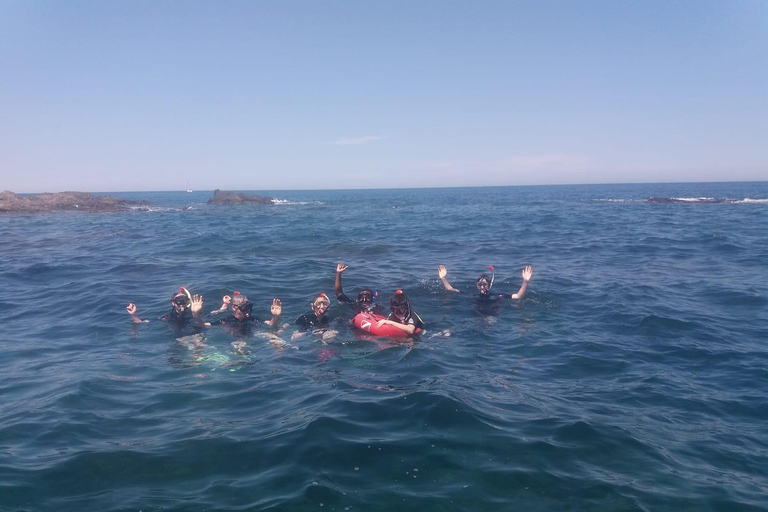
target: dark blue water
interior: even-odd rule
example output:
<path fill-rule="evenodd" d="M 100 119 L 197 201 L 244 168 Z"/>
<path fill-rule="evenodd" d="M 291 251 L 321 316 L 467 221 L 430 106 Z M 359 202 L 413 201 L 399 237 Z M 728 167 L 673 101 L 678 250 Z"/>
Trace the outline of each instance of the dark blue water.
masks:
<path fill-rule="evenodd" d="M 768 510 L 768 183 L 736 183 L 268 193 L 291 203 L 272 206 L 206 206 L 210 192 L 121 194 L 153 202 L 151 211 L 98 214 L 0 215 L 0 510 L 334 510 L 338 511 L 511 510 L 592 510 L 703 511 Z M 259 314 L 267 317 L 272 297 L 283 299 L 285 323 L 308 311 L 311 298 L 322 290 L 332 295 L 335 266 L 339 260 L 351 265 L 342 277 L 350 296 L 363 286 L 376 287 L 385 302 L 396 288 L 405 289 L 429 330 L 418 340 L 399 344 L 367 338 L 338 322 L 336 337 L 325 341 L 313 334 L 292 341 L 292 326 L 273 338 L 262 328 L 244 336 L 218 326 L 182 337 L 156 318 L 167 312 L 171 293 L 182 285 L 204 296 L 206 313 L 236 289 L 249 296 Z M 478 313 L 472 299 L 474 279 L 491 264 L 496 268 L 495 290 L 512 293 L 520 287 L 522 267 L 531 264 L 535 271 L 524 301 L 506 301 L 496 316 Z M 736 202 L 665 204 L 645 203 L 649 196 L 672 198 L 729 198 Z M 437 280 L 437 265 L 447 265 L 451 283 L 466 293 L 448 295 Z M 131 301 L 151 323 L 134 325 L 124 310 Z M 344 316 L 349 310 L 334 302 L 331 315 Z"/>

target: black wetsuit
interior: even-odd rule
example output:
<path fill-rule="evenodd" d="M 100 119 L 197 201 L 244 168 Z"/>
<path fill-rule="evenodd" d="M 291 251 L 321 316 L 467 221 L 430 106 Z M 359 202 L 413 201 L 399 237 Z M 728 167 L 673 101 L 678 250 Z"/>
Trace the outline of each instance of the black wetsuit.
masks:
<path fill-rule="evenodd" d="M 330 318 L 326 315 L 319 319 L 314 313 L 309 313 L 301 316 L 296 319 L 295 324 L 300 326 L 302 330 L 306 330 L 311 329 L 322 327 L 327 327 L 330 322 Z"/>
<path fill-rule="evenodd" d="M 362 305 L 360 302 L 351 299 L 342 292 L 337 298 L 339 302 L 346 304 L 350 307 L 353 312 L 353 316 L 365 311 L 381 316 L 386 316 L 386 310 L 381 304 L 374 303 L 367 309 L 363 309 Z"/>
<path fill-rule="evenodd" d="M 481 294 L 474 297 L 474 309 L 484 316 L 496 316 L 501 313 L 501 310 L 504 303 L 504 299 L 511 299 L 511 295 L 502 293 L 490 293 L 485 295 Z"/>
<path fill-rule="evenodd" d="M 179 314 L 174 307 L 170 311 L 170 312 L 160 318 L 160 320 L 168 322 L 170 328 L 176 332 L 179 332 L 190 326 L 200 327 L 194 324 L 194 318 L 190 309 L 186 309 L 183 313 Z"/>
<path fill-rule="evenodd" d="M 233 332 L 244 333 L 250 329 L 252 325 L 257 325 L 261 323 L 260 319 L 254 315 L 241 319 L 236 318 L 233 314 L 224 318 L 211 322 L 212 325 L 219 325 L 229 327 Z"/>
<path fill-rule="evenodd" d="M 401 324 L 408 325 L 414 325 L 416 329 L 420 329 L 423 330 L 425 325 L 419 316 L 419 315 L 414 312 L 410 312 L 407 318 L 401 320 L 394 315 L 394 313 L 390 313 L 387 319 Z"/>

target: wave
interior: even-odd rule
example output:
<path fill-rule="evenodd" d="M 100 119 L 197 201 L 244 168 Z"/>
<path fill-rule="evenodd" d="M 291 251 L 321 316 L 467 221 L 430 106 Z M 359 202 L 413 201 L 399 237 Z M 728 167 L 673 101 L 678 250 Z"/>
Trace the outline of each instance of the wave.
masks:
<path fill-rule="evenodd" d="M 737 200 L 732 200 L 732 202 L 737 203 L 756 203 L 760 204 L 763 203 L 768 203 L 768 199 L 764 198 L 763 199 L 759 199 L 743 198 L 745 199 Z"/>
<path fill-rule="evenodd" d="M 645 201 L 649 203 L 669 204 L 678 203 L 695 203 L 714 204 L 729 203 L 733 204 L 738 203 L 768 203 L 768 199 L 755 199 L 751 198 L 737 199 L 724 198 L 702 197 L 661 197 L 651 196 Z"/>
<path fill-rule="evenodd" d="M 195 209 L 191 206 L 182 208 L 172 207 L 150 206 L 144 206 L 133 206 L 129 209 L 133 211 L 150 212 L 172 212 L 190 210 Z"/>
<path fill-rule="evenodd" d="M 272 199 L 273 204 L 278 205 L 322 205 L 327 204 L 323 201 L 295 201 L 280 199 Z"/>

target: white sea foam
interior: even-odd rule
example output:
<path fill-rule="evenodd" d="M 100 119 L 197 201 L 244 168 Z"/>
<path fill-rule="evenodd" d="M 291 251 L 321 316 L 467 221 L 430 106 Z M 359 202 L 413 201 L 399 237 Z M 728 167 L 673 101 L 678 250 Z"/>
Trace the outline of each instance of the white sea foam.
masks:
<path fill-rule="evenodd" d="M 131 206 L 130 209 L 135 211 L 154 212 L 163 212 L 176 211 L 180 211 L 183 209 L 170 207 L 150 206 Z M 184 209 L 192 209 L 190 206 Z"/>
<path fill-rule="evenodd" d="M 690 198 L 686 197 L 674 197 L 673 200 L 684 202 L 696 202 L 711 201 L 715 201 L 716 199 L 715 198 L 707 197 Z"/>
<path fill-rule="evenodd" d="M 757 199 L 745 198 L 741 200 L 733 200 L 734 203 L 768 203 L 768 199 Z"/>
<path fill-rule="evenodd" d="M 322 205 L 326 203 L 322 201 L 295 201 L 280 199 L 272 199 L 273 204 L 278 205 Z"/>

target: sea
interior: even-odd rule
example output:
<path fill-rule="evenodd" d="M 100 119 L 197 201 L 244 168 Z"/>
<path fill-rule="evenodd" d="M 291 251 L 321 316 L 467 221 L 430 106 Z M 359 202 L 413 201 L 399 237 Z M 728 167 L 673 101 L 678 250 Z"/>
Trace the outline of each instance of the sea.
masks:
<path fill-rule="evenodd" d="M 149 205 L 118 213 L 3 214 L 0 224 L 0 511 L 768 511 L 768 182 L 255 192 L 276 198 L 275 205 L 208 206 L 212 191 L 114 193 Z M 348 296 L 369 286 L 385 308 L 396 289 L 403 290 L 427 327 L 418 337 L 400 340 L 374 337 L 350 326 L 351 309 L 334 298 L 336 262 L 348 265 L 341 282 Z M 257 316 L 268 319 L 273 298 L 283 301 L 279 327 L 237 332 L 220 325 L 176 331 L 159 318 L 169 311 L 171 295 L 182 286 L 203 297 L 203 319 L 212 321 L 224 295 L 246 294 Z M 494 292 L 517 293 L 527 264 L 534 270 L 523 300 L 505 299 L 491 310 L 477 306 L 475 280 L 494 266 Z M 321 291 L 332 297 L 330 329 L 297 337 L 294 323 Z M 438 277 L 438 265 L 448 268 L 447 280 L 463 293 L 447 293 Z M 125 308 L 131 302 L 146 323 L 133 323 Z"/>

